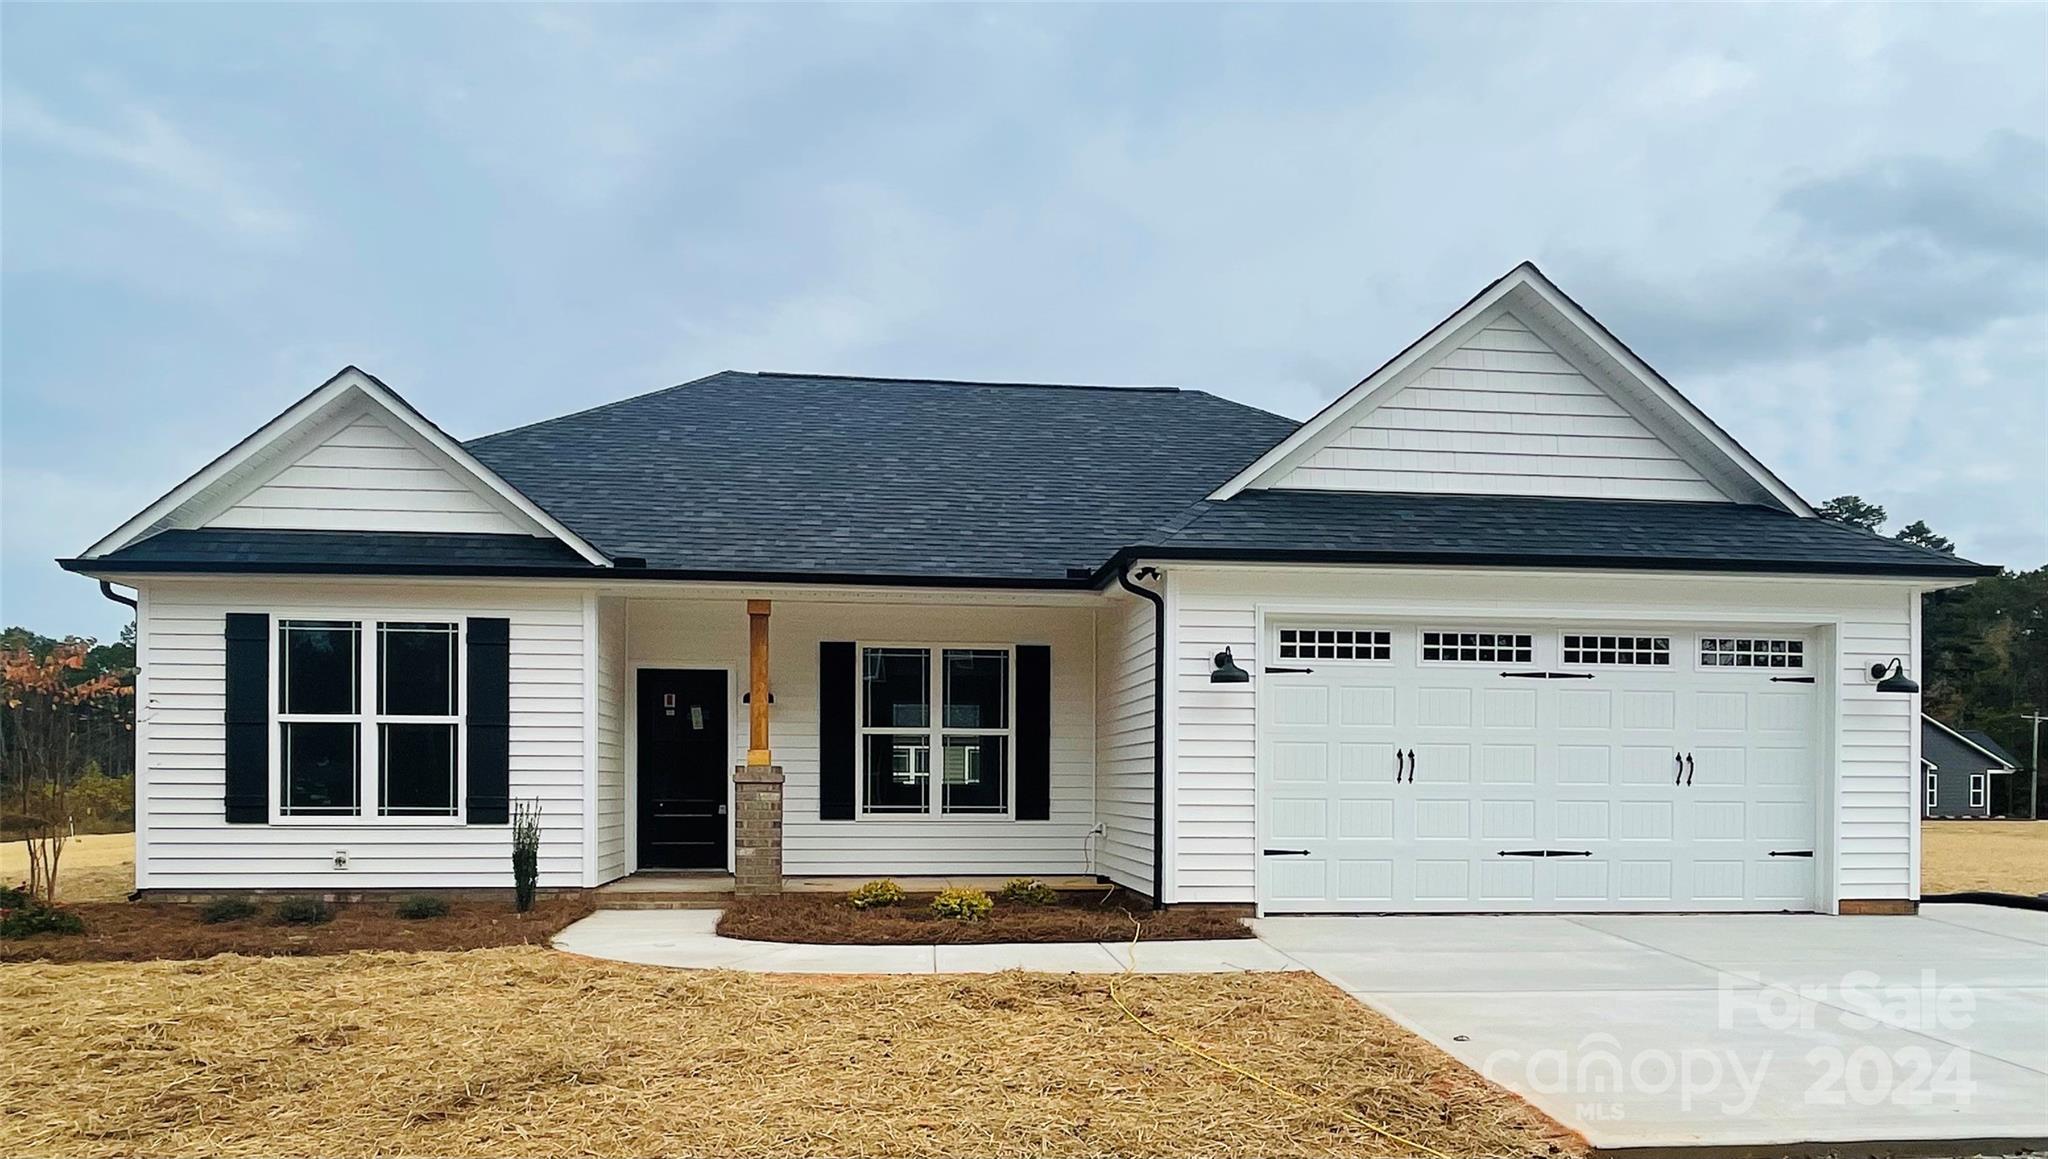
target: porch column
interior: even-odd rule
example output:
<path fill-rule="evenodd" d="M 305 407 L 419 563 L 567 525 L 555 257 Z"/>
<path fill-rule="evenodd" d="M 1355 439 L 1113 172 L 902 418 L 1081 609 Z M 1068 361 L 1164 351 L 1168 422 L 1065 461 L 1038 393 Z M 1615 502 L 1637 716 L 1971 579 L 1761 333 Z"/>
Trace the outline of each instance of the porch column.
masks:
<path fill-rule="evenodd" d="M 772 763 L 769 735 L 771 696 L 769 680 L 769 623 L 771 600 L 749 600 L 748 754 L 746 763 L 735 769 L 735 892 L 742 894 L 779 893 L 782 885 L 783 772 Z"/>

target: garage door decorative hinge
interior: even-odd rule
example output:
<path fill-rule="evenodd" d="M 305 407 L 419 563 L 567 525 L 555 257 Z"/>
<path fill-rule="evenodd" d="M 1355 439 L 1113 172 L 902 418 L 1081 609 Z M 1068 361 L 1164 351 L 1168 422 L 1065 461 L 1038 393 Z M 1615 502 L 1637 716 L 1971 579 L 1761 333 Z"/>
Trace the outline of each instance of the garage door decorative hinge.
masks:
<path fill-rule="evenodd" d="M 1267 674 L 1306 674 L 1314 672 L 1313 668 L 1303 667 L 1289 667 L 1267 666 L 1262 671 Z"/>
<path fill-rule="evenodd" d="M 1801 850 L 1799 851 L 1771 851 L 1768 856 L 1775 857 L 1791 857 L 1810 858 L 1814 857 L 1814 851 L 1810 850 Z"/>
<path fill-rule="evenodd" d="M 1262 849 L 1263 856 L 1306 856 L 1311 852 L 1305 849 Z"/>
<path fill-rule="evenodd" d="M 1500 672 L 1500 676 L 1506 678 L 1559 679 L 1594 679 L 1594 673 L 1581 673 L 1546 671 L 1528 671 L 1526 672 Z"/>
<path fill-rule="evenodd" d="M 1775 676 L 1770 678 L 1770 682 L 1779 683 L 1793 683 L 1812 684 L 1816 682 L 1814 676 Z"/>

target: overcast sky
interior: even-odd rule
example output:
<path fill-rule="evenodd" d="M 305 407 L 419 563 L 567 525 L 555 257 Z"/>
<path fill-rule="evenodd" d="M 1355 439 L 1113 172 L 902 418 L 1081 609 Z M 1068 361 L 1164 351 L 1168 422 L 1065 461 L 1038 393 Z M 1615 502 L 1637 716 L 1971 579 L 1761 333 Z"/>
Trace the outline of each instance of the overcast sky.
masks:
<path fill-rule="evenodd" d="M 111 637 L 125 612 L 56 567 L 348 362 L 377 373 L 452 433 L 466 438 L 730 368 L 1190 386 L 1305 418 L 1520 259 L 1532 259 L 1811 501 L 1851 491 L 1953 536 L 1970 558 L 2030 568 L 2048 562 L 2048 64 L 2048 6 L 941 7 L 9 6 L 0 7 L 0 452 L 0 621 Z"/>

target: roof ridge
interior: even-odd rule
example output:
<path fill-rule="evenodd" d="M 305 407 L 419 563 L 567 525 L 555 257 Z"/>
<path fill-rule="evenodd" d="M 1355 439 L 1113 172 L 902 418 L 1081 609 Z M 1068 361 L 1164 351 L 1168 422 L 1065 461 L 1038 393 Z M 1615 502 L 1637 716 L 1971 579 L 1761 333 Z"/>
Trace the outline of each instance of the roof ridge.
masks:
<path fill-rule="evenodd" d="M 750 373 L 760 377 L 836 381 L 972 386 L 1005 388 L 1170 393 L 1208 393 L 1170 385 L 1130 385 L 1032 382 L 999 380 L 966 380 L 962 379 L 792 372 L 757 370 Z"/>

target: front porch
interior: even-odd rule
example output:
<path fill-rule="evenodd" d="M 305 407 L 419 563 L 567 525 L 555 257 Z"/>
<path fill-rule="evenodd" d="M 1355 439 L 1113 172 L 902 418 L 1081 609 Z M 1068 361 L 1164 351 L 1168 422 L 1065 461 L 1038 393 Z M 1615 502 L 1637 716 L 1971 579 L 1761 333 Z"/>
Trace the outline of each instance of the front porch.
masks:
<path fill-rule="evenodd" d="M 594 880 L 600 905 L 691 905 L 734 892 L 833 891 L 885 876 L 916 890 L 962 884 L 988 889 L 1020 876 L 1089 889 L 1110 881 L 1151 894 L 1150 606 L 1127 596 L 1082 592 L 678 588 L 652 596 L 639 584 L 630 592 L 595 596 L 593 642 L 599 723 L 591 815 Z M 1142 675 L 1131 671 L 1133 654 L 1147 661 Z"/>

